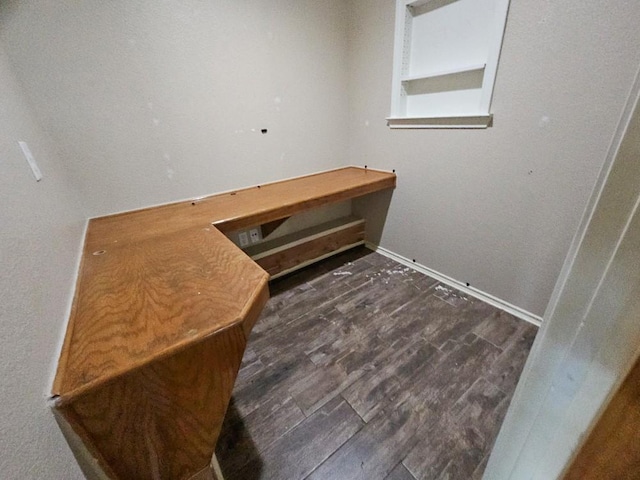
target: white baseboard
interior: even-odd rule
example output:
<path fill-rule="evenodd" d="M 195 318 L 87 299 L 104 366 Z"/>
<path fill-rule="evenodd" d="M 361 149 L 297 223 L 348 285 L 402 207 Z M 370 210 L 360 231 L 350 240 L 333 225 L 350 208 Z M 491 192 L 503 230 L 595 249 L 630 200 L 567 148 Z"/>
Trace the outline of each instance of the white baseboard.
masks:
<path fill-rule="evenodd" d="M 492 295 L 477 289 L 418 263 L 384 248 L 366 241 L 365 246 L 375 252 L 392 259 L 419 272 L 429 276 L 447 285 L 485 302 L 493 306 L 513 315 L 538 327 L 542 325 L 542 318 L 514 305 L 500 299 Z"/>

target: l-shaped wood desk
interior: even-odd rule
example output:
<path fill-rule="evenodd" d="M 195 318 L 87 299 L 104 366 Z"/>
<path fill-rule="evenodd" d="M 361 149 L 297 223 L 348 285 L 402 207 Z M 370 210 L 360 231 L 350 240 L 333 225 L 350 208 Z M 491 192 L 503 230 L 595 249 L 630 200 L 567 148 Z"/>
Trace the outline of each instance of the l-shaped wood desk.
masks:
<path fill-rule="evenodd" d="M 209 467 L 249 334 L 268 298 L 268 274 L 223 234 L 252 226 L 268 224 L 310 209 L 395 187 L 395 174 L 353 167 L 340 169 L 203 198 L 93 219 L 88 225 L 72 309 L 53 387 L 54 408 L 64 432 L 80 440 L 93 460 L 110 479 L 188 479 Z"/>

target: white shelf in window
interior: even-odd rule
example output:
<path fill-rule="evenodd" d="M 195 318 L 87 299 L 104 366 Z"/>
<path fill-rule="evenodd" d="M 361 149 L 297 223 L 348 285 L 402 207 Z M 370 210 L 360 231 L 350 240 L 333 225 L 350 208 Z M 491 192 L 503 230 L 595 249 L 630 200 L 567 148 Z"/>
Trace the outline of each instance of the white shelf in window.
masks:
<path fill-rule="evenodd" d="M 396 0 L 396 18 L 391 107 L 388 124 L 392 128 L 486 128 L 492 125 L 491 103 L 508 9 L 510 0 Z"/>
<path fill-rule="evenodd" d="M 386 119 L 390 128 L 407 129 L 436 129 L 440 128 L 475 129 L 482 129 L 490 126 L 493 118 L 493 114 L 471 114 L 467 115 L 444 116 L 422 117 L 389 117 Z"/>
<path fill-rule="evenodd" d="M 483 63 L 481 64 L 477 64 L 464 66 L 440 71 L 430 72 L 419 75 L 409 75 L 401 77 L 401 82 L 411 82 L 452 75 L 462 74 L 477 71 L 484 70 L 487 64 Z"/>

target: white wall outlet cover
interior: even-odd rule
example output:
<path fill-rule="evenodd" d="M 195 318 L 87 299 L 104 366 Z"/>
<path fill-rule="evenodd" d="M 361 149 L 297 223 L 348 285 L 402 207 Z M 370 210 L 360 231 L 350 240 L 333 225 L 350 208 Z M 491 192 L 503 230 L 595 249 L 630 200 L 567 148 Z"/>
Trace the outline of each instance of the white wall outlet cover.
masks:
<path fill-rule="evenodd" d="M 261 239 L 260 230 L 256 228 L 252 228 L 254 229 L 249 230 L 249 233 L 251 240 L 252 243 L 256 243 L 260 241 Z"/>
<path fill-rule="evenodd" d="M 26 142 L 22 141 L 18 141 L 19 145 L 28 163 L 37 182 L 39 182 L 43 177 L 41 172 L 28 146 Z"/>
<path fill-rule="evenodd" d="M 238 236 L 241 248 L 242 247 L 246 247 L 248 244 L 249 246 L 249 239 L 247 233 L 248 232 L 241 232 Z"/>

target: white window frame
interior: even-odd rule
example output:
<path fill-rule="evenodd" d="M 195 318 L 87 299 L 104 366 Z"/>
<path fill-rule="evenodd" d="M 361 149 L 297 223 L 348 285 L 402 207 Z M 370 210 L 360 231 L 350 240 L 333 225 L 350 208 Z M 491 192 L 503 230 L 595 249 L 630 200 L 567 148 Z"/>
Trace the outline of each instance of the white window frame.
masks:
<path fill-rule="evenodd" d="M 412 68 L 411 47 L 413 16 L 414 9 L 438 0 L 396 0 L 396 14 L 394 56 L 391 107 L 391 113 L 387 120 L 390 128 L 486 128 L 492 124 L 491 103 L 510 0 L 494 0 L 494 13 L 492 21 L 486 27 L 487 33 L 488 51 L 485 63 L 476 63 L 472 65 L 462 65 L 444 70 L 438 70 L 437 66 L 421 66 L 421 75 L 411 76 L 407 74 Z M 441 112 L 436 115 L 431 114 L 407 116 L 407 86 L 413 82 L 423 81 L 438 78 L 446 82 L 448 78 L 469 74 L 482 75 L 480 99 L 477 108 L 471 108 L 463 114 L 458 112 L 448 115 Z"/>

